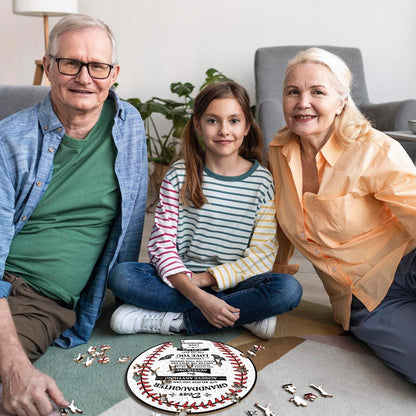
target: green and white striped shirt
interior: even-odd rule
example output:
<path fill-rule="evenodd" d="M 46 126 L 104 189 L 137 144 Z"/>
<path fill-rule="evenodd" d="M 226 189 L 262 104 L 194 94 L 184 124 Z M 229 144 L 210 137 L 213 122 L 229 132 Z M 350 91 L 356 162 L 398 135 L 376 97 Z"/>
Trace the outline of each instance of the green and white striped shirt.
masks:
<path fill-rule="evenodd" d="M 155 214 L 155 222 L 148 245 L 151 262 L 156 268 L 159 276 L 170 286 L 169 276 L 179 273 L 185 273 L 190 277 L 193 272 L 209 271 L 215 276 L 219 290 L 227 289 L 252 276 L 271 271 L 277 251 L 275 207 L 274 200 L 274 189 L 271 173 L 257 162 L 244 174 L 236 177 L 220 176 L 205 168 L 203 174 L 203 192 L 208 201 L 202 208 L 198 209 L 192 206 L 187 207 L 179 202 L 179 192 L 185 180 L 185 166 L 183 161 L 177 161 L 168 172 L 161 186 L 159 202 Z"/>

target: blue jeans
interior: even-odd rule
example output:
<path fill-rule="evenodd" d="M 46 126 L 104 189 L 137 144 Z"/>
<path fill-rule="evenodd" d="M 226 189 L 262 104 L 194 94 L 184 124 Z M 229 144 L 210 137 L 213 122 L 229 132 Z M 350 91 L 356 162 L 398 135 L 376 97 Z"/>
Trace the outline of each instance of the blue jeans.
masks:
<path fill-rule="evenodd" d="M 402 374 L 409 382 L 416 383 L 416 279 L 416 249 L 402 258 L 396 271 L 393 283 L 384 299 L 371 313 L 357 298 L 353 297 L 351 309 L 350 331 L 369 346 L 377 356 L 383 360 L 385 364 Z"/>
<path fill-rule="evenodd" d="M 108 283 L 109 287 L 117 298 L 126 303 L 136 305 L 149 310 L 183 313 L 186 331 L 190 335 L 215 332 L 219 330 L 211 325 L 197 307 L 177 290 L 166 285 L 157 275 L 155 268 L 151 264 L 132 262 L 118 264 L 111 272 Z M 218 293 L 210 288 L 204 288 L 207 292 L 216 296 L 232 306 L 240 309 L 240 317 L 234 325 L 239 326 L 283 313 L 292 309 L 299 304 L 302 294 L 302 288 L 298 281 L 291 275 L 272 273 L 266 273 L 246 279 L 235 287 Z"/>

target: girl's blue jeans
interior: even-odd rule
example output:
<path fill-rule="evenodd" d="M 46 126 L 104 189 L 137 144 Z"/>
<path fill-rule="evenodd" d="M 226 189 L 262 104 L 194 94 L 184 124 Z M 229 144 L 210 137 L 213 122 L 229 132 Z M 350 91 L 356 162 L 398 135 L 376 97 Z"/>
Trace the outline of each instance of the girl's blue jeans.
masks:
<path fill-rule="evenodd" d="M 186 330 L 189 335 L 214 332 L 219 330 L 211 325 L 197 307 L 177 290 L 166 285 L 157 275 L 155 268 L 151 264 L 133 262 L 119 263 L 112 271 L 109 278 L 108 285 L 117 299 L 129 304 L 135 305 L 150 310 L 182 313 Z M 302 288 L 298 281 L 291 275 L 275 273 L 265 273 L 250 278 L 240 283 L 235 287 L 218 293 L 210 288 L 204 288 L 207 292 L 216 296 L 232 306 L 240 309 L 240 318 L 236 321 L 235 326 L 239 326 L 273 316 L 281 314 L 294 308 L 299 304 L 302 294 Z"/>

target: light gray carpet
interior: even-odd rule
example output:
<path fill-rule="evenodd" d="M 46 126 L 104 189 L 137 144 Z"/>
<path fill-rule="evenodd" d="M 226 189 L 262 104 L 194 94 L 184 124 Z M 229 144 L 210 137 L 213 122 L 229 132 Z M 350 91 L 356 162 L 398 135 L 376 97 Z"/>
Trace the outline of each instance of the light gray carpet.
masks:
<path fill-rule="evenodd" d="M 246 415 L 248 410 L 256 410 L 254 403 L 258 402 L 264 406 L 270 403 L 275 416 L 307 415 L 312 416 L 332 415 L 345 416 L 375 415 L 382 416 L 406 416 L 416 414 L 416 386 L 410 384 L 380 363 L 378 359 L 366 352 L 358 353 L 311 341 L 306 341 L 278 360 L 270 364 L 258 373 L 257 383 L 251 394 L 242 401 L 220 413 L 229 416 L 239 416 Z M 289 401 L 291 395 L 282 389 L 282 384 L 294 383 L 300 396 L 313 391 L 309 384 L 323 384 L 326 390 L 335 396 L 332 398 L 319 397 L 305 408 L 299 408 Z M 99 416 L 124 416 L 151 415 L 153 411 L 132 398 L 128 398 L 104 412 Z"/>

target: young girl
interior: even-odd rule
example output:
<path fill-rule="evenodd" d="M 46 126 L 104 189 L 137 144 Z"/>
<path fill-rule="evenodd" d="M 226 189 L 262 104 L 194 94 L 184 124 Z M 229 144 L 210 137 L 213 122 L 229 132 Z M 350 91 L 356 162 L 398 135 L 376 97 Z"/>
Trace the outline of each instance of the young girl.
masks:
<path fill-rule="evenodd" d="M 293 275 L 271 273 L 277 250 L 273 181 L 270 174 L 260 163 L 263 145 L 261 133 L 251 114 L 248 94 L 244 88 L 232 81 L 210 84 L 195 98 L 193 117 L 185 128 L 183 140 L 183 159 L 173 164 L 165 177 L 161 187 L 159 201 L 155 214 L 155 222 L 148 244 L 151 264 L 135 263 L 121 263 L 114 268 L 109 278 L 109 287 L 117 298 L 126 303 L 114 312 L 109 326 L 116 332 L 123 334 L 146 332 L 170 333 L 185 330 L 190 335 L 242 325 L 259 337 L 267 339 L 274 335 L 277 315 L 298 306 L 303 290 Z"/>

